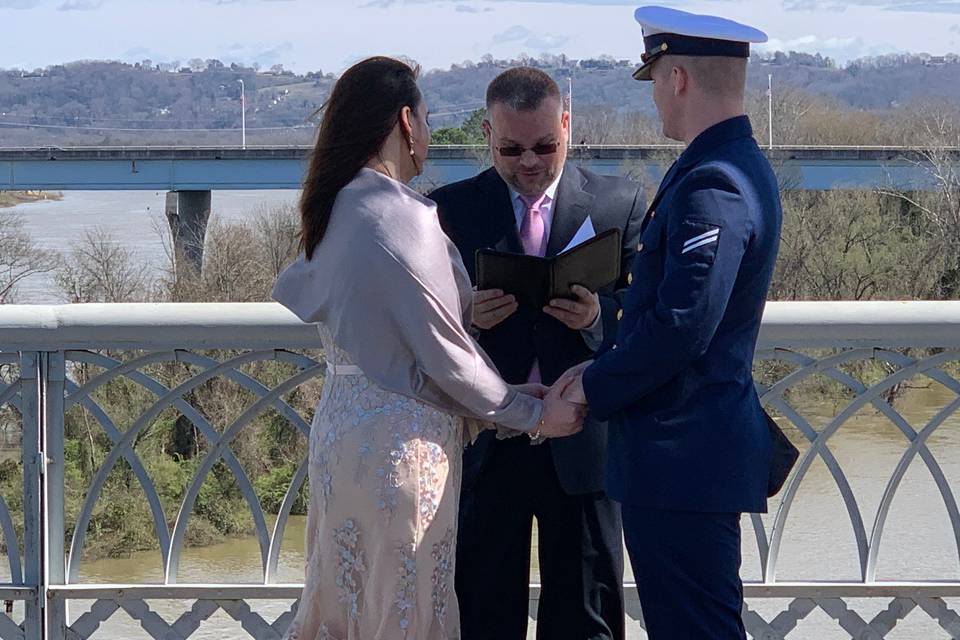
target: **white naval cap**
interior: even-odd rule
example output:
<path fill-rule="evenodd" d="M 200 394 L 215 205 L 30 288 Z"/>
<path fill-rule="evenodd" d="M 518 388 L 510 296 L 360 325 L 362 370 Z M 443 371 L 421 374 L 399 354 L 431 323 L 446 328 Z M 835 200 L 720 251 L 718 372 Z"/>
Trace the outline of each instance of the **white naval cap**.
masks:
<path fill-rule="evenodd" d="M 633 77 L 638 80 L 649 80 L 652 66 L 656 59 L 664 55 L 717 56 L 749 58 L 750 52 L 749 43 L 764 43 L 769 39 L 763 31 L 722 17 L 696 14 L 661 6 L 645 6 L 635 9 L 635 20 L 642 25 L 645 51 L 641 57 L 643 65 L 634 72 Z"/>

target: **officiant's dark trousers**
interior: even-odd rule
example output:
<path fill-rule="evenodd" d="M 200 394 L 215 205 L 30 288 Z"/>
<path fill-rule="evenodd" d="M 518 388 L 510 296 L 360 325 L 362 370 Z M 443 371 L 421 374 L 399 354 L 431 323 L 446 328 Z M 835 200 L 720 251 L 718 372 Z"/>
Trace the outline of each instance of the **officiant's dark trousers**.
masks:
<path fill-rule="evenodd" d="M 622 640 L 624 636 L 624 615 L 622 590 L 623 550 L 619 506 L 601 492 L 569 496 L 560 486 L 548 445 L 533 446 L 525 435 L 496 442 L 474 487 L 465 489 L 461 498 L 456 574 L 456 587 L 461 614 L 462 640 L 525 640 L 528 621 L 532 521 L 536 518 L 538 535 L 537 546 L 542 588 L 537 613 L 537 639 L 542 640 Z"/>

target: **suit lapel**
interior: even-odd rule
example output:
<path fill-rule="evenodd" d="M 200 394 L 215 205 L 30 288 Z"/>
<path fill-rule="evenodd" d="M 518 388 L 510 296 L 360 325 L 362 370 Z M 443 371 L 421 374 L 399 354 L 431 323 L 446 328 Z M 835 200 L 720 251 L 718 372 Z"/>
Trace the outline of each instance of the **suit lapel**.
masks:
<path fill-rule="evenodd" d="M 516 217 L 514 208 L 507 185 L 493 167 L 484 172 L 480 184 L 484 203 L 481 215 L 486 217 L 484 224 L 489 224 L 492 230 L 490 236 L 498 238 L 492 247 L 497 250 L 514 253 L 524 253 L 516 222 Z"/>
<path fill-rule="evenodd" d="M 595 197 L 583 190 L 583 176 L 575 167 L 565 166 L 558 187 L 552 213 L 552 224 L 546 252 L 546 256 L 553 256 L 561 252 L 571 240 L 587 218 Z"/>

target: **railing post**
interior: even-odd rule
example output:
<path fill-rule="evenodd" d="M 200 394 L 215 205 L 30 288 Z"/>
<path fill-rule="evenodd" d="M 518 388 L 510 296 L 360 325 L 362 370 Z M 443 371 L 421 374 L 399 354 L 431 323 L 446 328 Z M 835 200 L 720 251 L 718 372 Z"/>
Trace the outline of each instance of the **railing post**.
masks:
<path fill-rule="evenodd" d="M 44 583 L 46 640 L 61 640 L 66 637 L 67 616 L 65 600 L 48 598 L 48 587 L 65 585 L 65 542 L 64 538 L 65 514 L 64 481 L 65 465 L 64 442 L 65 421 L 64 408 L 65 356 L 63 351 L 45 353 L 41 365 L 43 385 L 44 415 L 41 443 L 47 461 L 43 478 L 44 514 L 44 547 L 45 569 Z"/>
<path fill-rule="evenodd" d="M 45 595 L 42 591 L 41 580 L 43 574 L 41 502 L 41 480 L 40 435 L 42 420 L 40 368 L 40 354 L 36 352 L 20 352 L 20 385 L 22 429 L 23 502 L 24 534 L 23 546 L 24 552 L 24 584 L 35 589 L 35 597 L 25 601 L 24 640 L 43 640 L 43 609 Z"/>

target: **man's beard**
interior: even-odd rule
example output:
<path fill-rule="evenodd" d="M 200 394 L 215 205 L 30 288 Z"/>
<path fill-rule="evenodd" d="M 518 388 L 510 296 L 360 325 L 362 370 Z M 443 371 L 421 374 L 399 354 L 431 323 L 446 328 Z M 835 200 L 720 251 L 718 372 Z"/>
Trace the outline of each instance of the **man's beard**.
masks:
<path fill-rule="evenodd" d="M 509 182 L 511 187 L 519 193 L 526 195 L 539 195 L 545 192 L 548 187 L 553 183 L 556 178 L 557 172 L 554 168 L 545 168 L 533 190 L 533 193 L 525 193 L 530 190 L 529 183 L 525 186 L 521 181 L 521 173 L 518 171 L 511 174 Z"/>

